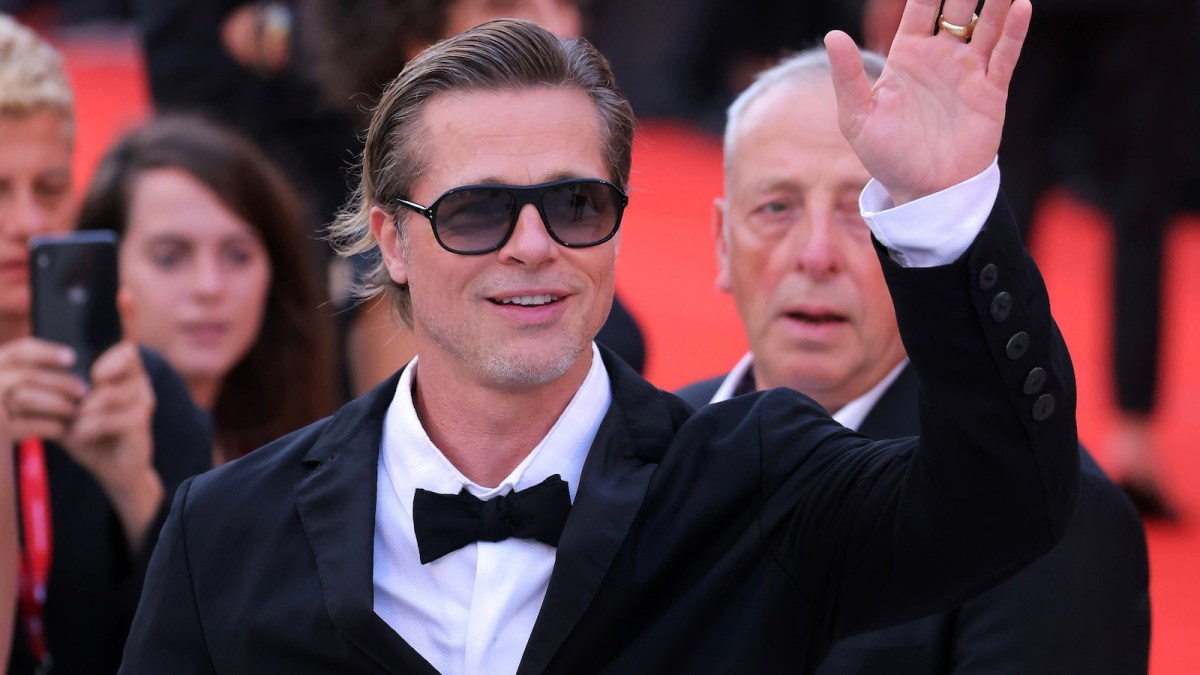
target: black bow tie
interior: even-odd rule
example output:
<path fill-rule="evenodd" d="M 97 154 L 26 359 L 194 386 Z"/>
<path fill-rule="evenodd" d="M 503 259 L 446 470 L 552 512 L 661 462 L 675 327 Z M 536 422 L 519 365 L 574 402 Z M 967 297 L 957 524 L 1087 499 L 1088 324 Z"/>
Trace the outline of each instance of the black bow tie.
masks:
<path fill-rule="evenodd" d="M 497 542 L 512 537 L 537 540 L 552 545 L 557 545 L 571 507 L 568 485 L 559 475 L 553 475 L 538 485 L 484 501 L 468 493 L 465 488 L 457 495 L 437 493 L 418 488 L 414 497 L 414 525 L 421 563 L 425 564 L 477 541 Z"/>

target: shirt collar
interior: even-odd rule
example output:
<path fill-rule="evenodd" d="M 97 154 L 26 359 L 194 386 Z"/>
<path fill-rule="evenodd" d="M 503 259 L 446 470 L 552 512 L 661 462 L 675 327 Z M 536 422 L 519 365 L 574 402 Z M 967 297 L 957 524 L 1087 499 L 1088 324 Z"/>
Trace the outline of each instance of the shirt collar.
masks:
<path fill-rule="evenodd" d="M 909 360 L 905 357 L 883 378 L 873 387 L 861 396 L 849 402 L 831 416 L 846 428 L 857 430 L 883 394 L 901 373 Z M 709 403 L 723 401 L 755 390 L 752 353 L 747 353 L 738 362 L 722 382 Z"/>
<path fill-rule="evenodd" d="M 415 488 L 455 495 L 464 488 L 477 497 L 484 499 L 533 486 L 555 473 L 567 481 L 572 500 L 575 496 L 585 460 L 603 418 L 611 403 L 611 384 L 597 347 L 593 342 L 591 366 L 581 386 L 549 432 L 513 471 L 497 487 L 489 488 L 473 483 L 454 466 L 433 443 L 421 425 L 413 404 L 412 387 L 419 368 L 418 358 L 414 358 L 401 374 L 392 402 L 386 413 L 381 441 L 380 464 L 410 517 Z"/>

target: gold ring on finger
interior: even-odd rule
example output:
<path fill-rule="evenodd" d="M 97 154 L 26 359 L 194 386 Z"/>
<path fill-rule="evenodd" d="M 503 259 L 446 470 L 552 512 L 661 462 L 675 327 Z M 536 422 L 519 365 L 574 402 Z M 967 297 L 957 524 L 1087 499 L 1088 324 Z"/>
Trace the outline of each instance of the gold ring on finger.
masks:
<path fill-rule="evenodd" d="M 949 22 L 943 15 L 939 15 L 938 26 L 942 31 L 968 42 L 972 35 L 979 18 L 978 14 L 973 14 L 972 18 L 968 24 L 964 25 L 960 25 Z"/>

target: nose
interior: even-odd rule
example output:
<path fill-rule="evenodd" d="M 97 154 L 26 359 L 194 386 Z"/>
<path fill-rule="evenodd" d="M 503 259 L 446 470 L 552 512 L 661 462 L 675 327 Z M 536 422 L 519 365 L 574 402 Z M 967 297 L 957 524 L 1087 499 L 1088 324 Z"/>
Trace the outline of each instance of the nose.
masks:
<path fill-rule="evenodd" d="M 792 243 L 794 252 L 796 269 L 816 279 L 825 279 L 833 276 L 840 272 L 843 265 L 840 234 L 832 209 L 821 207 L 813 207 L 805 214 L 803 222 L 792 230 Z"/>
<path fill-rule="evenodd" d="M 9 207 L 3 215 L 4 227 L 15 235 L 25 238 L 51 231 L 52 214 L 45 208 L 37 202 L 33 195 L 21 191 L 14 195 Z"/>
<path fill-rule="evenodd" d="M 197 258 L 192 278 L 193 291 L 202 298 L 211 299 L 220 295 L 225 286 L 225 275 L 215 255 L 202 255 Z"/>
<path fill-rule="evenodd" d="M 559 37 L 576 37 L 582 33 L 582 19 L 577 0 L 527 0 L 523 5 L 525 9 L 524 16 L 517 18 L 524 18 L 532 21 L 547 29 Z"/>
<path fill-rule="evenodd" d="M 517 223 L 511 236 L 499 252 L 502 261 L 536 267 L 556 258 L 559 253 L 557 242 L 552 239 L 536 207 L 532 204 L 526 204 L 519 213 Z"/>

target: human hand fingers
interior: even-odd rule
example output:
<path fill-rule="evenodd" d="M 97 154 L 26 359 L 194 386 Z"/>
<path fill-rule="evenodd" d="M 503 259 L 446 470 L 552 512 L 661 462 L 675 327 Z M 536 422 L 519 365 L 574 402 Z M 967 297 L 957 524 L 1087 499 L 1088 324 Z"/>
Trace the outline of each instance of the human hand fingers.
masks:
<path fill-rule="evenodd" d="M 65 372 L 75 363 L 75 355 L 73 350 L 67 346 L 32 337 L 23 337 L 0 345 L 0 372 L 14 368 L 28 368 L 33 367 L 58 370 Z"/>
<path fill-rule="evenodd" d="M 81 408 L 81 413 L 71 426 L 67 437 L 70 445 L 82 448 L 91 448 L 102 445 L 111 446 L 128 433 L 129 429 L 137 424 L 142 418 L 136 411 L 128 410 L 105 403 L 95 403 L 86 409 Z"/>
<path fill-rule="evenodd" d="M 138 349 L 134 343 L 128 340 L 123 341 L 111 347 L 102 354 L 93 365 L 91 375 L 93 388 L 99 388 L 105 385 L 119 383 L 126 380 L 146 377 Z"/>
<path fill-rule="evenodd" d="M 89 470 L 101 484 L 116 489 L 143 469 L 152 465 L 153 443 L 150 420 L 145 407 L 140 405 L 126 405 L 111 391 L 108 396 L 102 396 L 86 401 L 74 423 L 63 438 L 62 445 L 75 461 Z"/>
<path fill-rule="evenodd" d="M 61 442 L 69 433 L 70 423 L 60 418 L 29 416 L 23 416 L 12 420 L 10 425 L 13 438 L 17 440 L 29 438 L 38 438 L 57 442 Z"/>
<path fill-rule="evenodd" d="M 998 89 L 1007 91 L 1009 87 L 1024 43 L 1028 33 L 1032 18 L 1032 6 L 1029 0 L 1015 0 L 1006 12 L 1002 26 L 996 32 L 996 36 L 991 38 L 990 57 L 988 61 L 988 77 Z M 990 0 L 989 4 L 1001 4 L 996 0 Z"/>
<path fill-rule="evenodd" d="M 68 423 L 78 411 L 80 395 L 74 391 L 67 393 L 56 389 L 38 386 L 27 385 L 13 388 L 7 396 L 3 407 L 10 418 L 17 421 L 33 417 L 41 417 L 56 418 Z"/>
<path fill-rule="evenodd" d="M 93 388 L 80 402 L 77 415 L 81 424 L 87 418 L 113 416 L 123 414 L 127 411 L 135 412 L 148 423 L 153 411 L 155 399 L 152 389 L 148 381 L 137 377 L 129 377 L 117 380 L 111 380 L 98 387 Z"/>
<path fill-rule="evenodd" d="M 59 439 L 75 413 L 78 401 L 86 389 L 84 384 L 70 373 L 69 367 L 73 360 L 73 354 L 69 348 L 27 336 L 0 346 L 0 406 L 9 417 L 14 435 L 20 438 L 37 436 L 52 439 Z"/>
<path fill-rule="evenodd" d="M 825 36 L 826 49 L 830 59 L 832 79 L 839 112 L 839 124 L 844 134 L 849 138 L 856 135 L 862 119 L 873 103 L 871 86 L 864 69 L 861 53 L 851 37 L 841 31 L 833 31 Z"/>
<path fill-rule="evenodd" d="M 932 35 L 932 30 L 939 15 L 940 0 L 908 0 L 903 11 L 897 33 L 899 35 L 909 35 L 917 37 Z"/>
<path fill-rule="evenodd" d="M 149 433 L 155 402 L 152 386 L 145 371 L 135 345 L 125 341 L 111 348 L 97 360 L 93 370 L 93 388 L 81 401 L 72 430 L 72 438 L 79 443 L 90 444 L 104 440 L 119 441 L 125 437 L 137 437 Z"/>
<path fill-rule="evenodd" d="M 936 24 L 943 20 L 950 24 L 966 27 L 972 24 L 977 4 L 976 0 L 946 0 L 934 22 L 929 25 L 931 33 Z M 963 40 L 940 28 L 938 30 L 940 35 L 960 41 Z M 978 24 L 971 29 L 978 30 Z"/>

